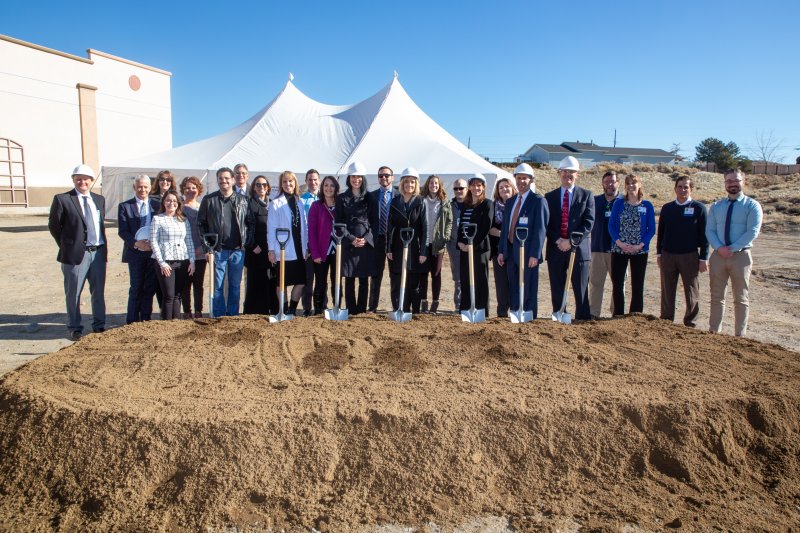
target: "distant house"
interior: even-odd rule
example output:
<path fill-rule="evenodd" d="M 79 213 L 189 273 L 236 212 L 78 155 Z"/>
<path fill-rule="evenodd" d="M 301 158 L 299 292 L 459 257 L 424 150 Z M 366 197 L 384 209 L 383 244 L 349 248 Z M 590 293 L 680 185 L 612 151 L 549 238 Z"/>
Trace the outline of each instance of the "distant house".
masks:
<path fill-rule="evenodd" d="M 516 158 L 516 162 L 528 162 L 545 163 L 555 167 L 565 157 L 569 155 L 576 157 L 584 168 L 591 167 L 599 163 L 619 163 L 623 164 L 636 162 L 657 164 L 662 163 L 673 163 L 676 156 L 669 152 L 659 149 L 611 147 L 598 146 L 592 142 L 584 143 L 578 142 L 563 142 L 559 145 L 549 144 L 535 144 L 524 153 Z"/>

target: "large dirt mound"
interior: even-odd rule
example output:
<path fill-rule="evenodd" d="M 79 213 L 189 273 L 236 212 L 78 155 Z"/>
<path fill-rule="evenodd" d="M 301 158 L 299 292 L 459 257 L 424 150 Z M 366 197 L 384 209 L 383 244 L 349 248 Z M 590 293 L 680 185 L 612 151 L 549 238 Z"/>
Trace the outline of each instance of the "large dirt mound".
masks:
<path fill-rule="evenodd" d="M 691 529 L 783 530 L 800 524 L 800 355 L 777 346 L 691 330 L 645 316 L 568 325 L 543 320 L 518 326 L 496 318 L 480 325 L 461 324 L 456 317 L 418 317 L 404 325 L 371 315 L 336 323 L 314 318 L 269 325 L 261 318 L 160 322 L 134 325 L 91 336 L 7 375 L 0 383 L 0 528 L 8 530 L 193 530 L 234 526 L 243 530 L 315 529 L 348 532 L 378 523 L 454 525 L 472 517 L 506 516 L 515 530 L 548 529 L 565 522 L 592 529 L 687 527 Z"/>

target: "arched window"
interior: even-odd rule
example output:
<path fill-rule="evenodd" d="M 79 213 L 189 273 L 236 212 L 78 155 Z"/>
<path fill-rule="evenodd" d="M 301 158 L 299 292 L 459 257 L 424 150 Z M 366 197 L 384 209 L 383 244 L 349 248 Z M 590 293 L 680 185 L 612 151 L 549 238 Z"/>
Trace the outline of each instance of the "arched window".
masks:
<path fill-rule="evenodd" d="M 0 205 L 5 206 L 17 206 L 28 207 L 28 193 L 26 184 L 24 155 L 23 146 L 9 139 L 4 138 L 0 138 Z"/>

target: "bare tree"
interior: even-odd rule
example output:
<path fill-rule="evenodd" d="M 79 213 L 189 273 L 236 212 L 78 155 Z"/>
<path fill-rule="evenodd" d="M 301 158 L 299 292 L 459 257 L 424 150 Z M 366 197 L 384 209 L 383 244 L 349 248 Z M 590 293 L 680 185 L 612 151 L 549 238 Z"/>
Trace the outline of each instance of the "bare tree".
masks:
<path fill-rule="evenodd" d="M 753 160 L 764 162 L 772 162 L 779 163 L 783 162 L 783 156 L 780 152 L 785 149 L 785 139 L 779 139 L 775 137 L 773 129 L 768 132 L 762 131 L 756 133 L 755 146 L 748 147 Z"/>

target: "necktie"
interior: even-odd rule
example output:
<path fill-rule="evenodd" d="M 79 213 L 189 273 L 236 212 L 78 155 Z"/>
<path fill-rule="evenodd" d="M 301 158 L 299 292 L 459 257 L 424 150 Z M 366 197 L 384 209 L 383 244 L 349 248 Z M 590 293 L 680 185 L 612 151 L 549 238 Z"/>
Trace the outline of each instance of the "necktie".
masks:
<path fill-rule="evenodd" d="M 567 232 L 568 230 L 569 200 L 569 190 L 565 190 L 563 196 L 562 208 L 561 212 L 561 216 L 560 237 L 566 239 L 568 236 Z"/>
<path fill-rule="evenodd" d="M 517 224 L 522 203 L 522 196 L 520 196 L 517 201 L 512 215 L 508 238 L 509 243 L 513 244 L 516 226 Z"/>
<path fill-rule="evenodd" d="M 86 244 L 90 246 L 97 244 L 97 234 L 95 228 L 94 220 L 91 208 L 88 201 L 88 197 L 83 196 L 84 206 L 84 214 L 85 222 L 87 226 L 87 240 Z"/>
<path fill-rule="evenodd" d="M 732 214 L 733 208 L 737 200 L 729 200 L 729 205 L 727 211 L 724 230 L 725 245 L 729 247 L 732 243 L 730 234 Z"/>
<path fill-rule="evenodd" d="M 390 193 L 387 191 L 382 191 L 382 198 L 380 214 L 379 234 L 383 235 L 387 234 L 386 233 L 388 222 L 388 210 Z"/>

